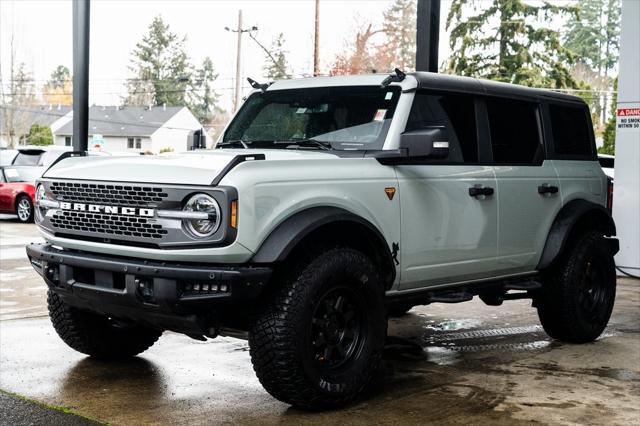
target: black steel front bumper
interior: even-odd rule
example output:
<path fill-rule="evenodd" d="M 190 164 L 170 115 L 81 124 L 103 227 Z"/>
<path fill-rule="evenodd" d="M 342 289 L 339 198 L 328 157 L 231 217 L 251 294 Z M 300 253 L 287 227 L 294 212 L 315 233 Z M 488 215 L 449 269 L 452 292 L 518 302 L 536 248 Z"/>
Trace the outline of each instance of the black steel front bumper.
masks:
<path fill-rule="evenodd" d="M 140 260 L 57 249 L 48 244 L 31 244 L 26 247 L 27 254 L 33 267 L 44 279 L 49 288 L 57 294 L 69 305 L 101 314 L 189 334 L 215 334 L 210 329 L 218 327 L 225 312 L 238 312 L 237 305 L 246 307 L 259 296 L 271 277 L 272 269 L 267 267 L 183 264 Z"/>

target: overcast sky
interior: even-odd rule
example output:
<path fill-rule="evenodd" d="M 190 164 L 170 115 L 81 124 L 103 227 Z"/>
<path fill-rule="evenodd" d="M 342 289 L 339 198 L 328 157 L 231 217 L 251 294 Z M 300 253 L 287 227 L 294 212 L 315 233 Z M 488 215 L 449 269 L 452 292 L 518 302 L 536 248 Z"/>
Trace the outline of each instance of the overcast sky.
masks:
<path fill-rule="evenodd" d="M 289 61 L 296 76 L 312 73 L 314 6 L 313 0 L 247 1 L 212 1 L 92 0 L 91 5 L 90 102 L 98 104 L 119 104 L 124 93 L 123 80 L 132 76 L 128 69 L 131 51 L 142 37 L 154 16 L 161 15 L 175 33 L 187 35 L 187 51 L 194 62 L 199 63 L 205 55 L 211 57 L 219 74 L 218 92 L 223 95 L 224 106 L 229 107 L 234 83 L 236 36 L 224 30 L 224 26 L 237 27 L 238 8 L 243 10 L 245 27 L 258 26 L 257 38 L 267 47 L 278 33 L 284 32 Z M 8 80 L 11 35 L 13 35 L 17 61 L 26 63 L 39 85 L 43 84 L 57 65 L 62 64 L 72 68 L 72 6 L 70 0 L 0 0 L 0 57 L 5 88 Z M 361 23 L 371 22 L 375 25 L 382 23 L 382 13 L 390 4 L 391 0 L 321 0 L 321 49 L 322 69 L 326 72 L 336 54 L 343 50 L 345 38 L 355 33 Z M 253 41 L 245 37 L 243 47 L 243 76 L 261 76 L 264 54 Z M 448 53 L 446 33 L 442 27 L 441 40 L 442 58 Z M 444 17 L 450 2 L 445 0 L 442 7 Z"/>

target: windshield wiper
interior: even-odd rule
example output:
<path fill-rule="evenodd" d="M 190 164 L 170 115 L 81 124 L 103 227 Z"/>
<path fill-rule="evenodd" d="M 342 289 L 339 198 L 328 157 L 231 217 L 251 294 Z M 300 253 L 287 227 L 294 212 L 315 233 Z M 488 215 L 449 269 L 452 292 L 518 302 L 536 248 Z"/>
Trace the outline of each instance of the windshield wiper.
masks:
<path fill-rule="evenodd" d="M 216 148 L 227 147 L 231 147 L 239 145 L 243 148 L 245 149 L 249 149 L 249 146 L 245 142 L 240 139 L 235 139 L 231 140 L 225 141 L 216 144 Z"/>
<path fill-rule="evenodd" d="M 301 139 L 284 140 L 274 141 L 275 144 L 281 144 L 294 145 L 306 147 L 315 147 L 319 148 L 323 150 L 331 150 L 332 148 L 331 143 L 325 141 L 321 141 L 311 138 Z"/>

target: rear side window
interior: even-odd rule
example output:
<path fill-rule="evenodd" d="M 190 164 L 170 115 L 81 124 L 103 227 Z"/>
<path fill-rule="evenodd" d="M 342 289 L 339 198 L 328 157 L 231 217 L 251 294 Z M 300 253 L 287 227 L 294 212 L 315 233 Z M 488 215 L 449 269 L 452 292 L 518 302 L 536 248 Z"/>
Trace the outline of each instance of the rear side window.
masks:
<path fill-rule="evenodd" d="M 453 94 L 438 94 L 418 92 L 415 97 L 405 130 L 408 132 L 423 129 L 429 127 L 442 126 L 447 129 L 450 147 L 448 162 L 478 163 L 478 147 L 475 114 L 474 100 L 472 96 Z"/>
<path fill-rule="evenodd" d="M 34 152 L 25 151 L 23 152 L 19 152 L 13 161 L 13 165 L 20 166 L 31 166 L 38 165 L 39 160 L 43 152 L 38 152 L 34 153 Z"/>
<path fill-rule="evenodd" d="M 534 103 L 504 99 L 488 99 L 486 102 L 489 121 L 493 161 L 498 164 L 540 164 L 543 158 L 539 121 L 538 105 Z"/>
<path fill-rule="evenodd" d="M 590 158 L 593 156 L 590 126 L 586 109 L 582 107 L 576 107 L 556 105 L 550 104 L 549 108 L 551 124 L 553 136 L 555 153 L 561 156 L 566 156 Z"/>

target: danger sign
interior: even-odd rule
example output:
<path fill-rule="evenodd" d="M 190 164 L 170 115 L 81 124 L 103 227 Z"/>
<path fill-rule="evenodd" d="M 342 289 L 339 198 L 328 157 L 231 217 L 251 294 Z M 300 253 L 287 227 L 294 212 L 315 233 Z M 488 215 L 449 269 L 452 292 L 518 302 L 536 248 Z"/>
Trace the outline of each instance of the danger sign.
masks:
<path fill-rule="evenodd" d="M 617 111 L 617 116 L 640 116 L 640 108 L 618 108 Z"/>
<path fill-rule="evenodd" d="M 617 119 L 616 122 L 617 131 L 640 131 L 640 106 L 634 106 L 628 107 L 618 108 L 616 112 Z"/>

